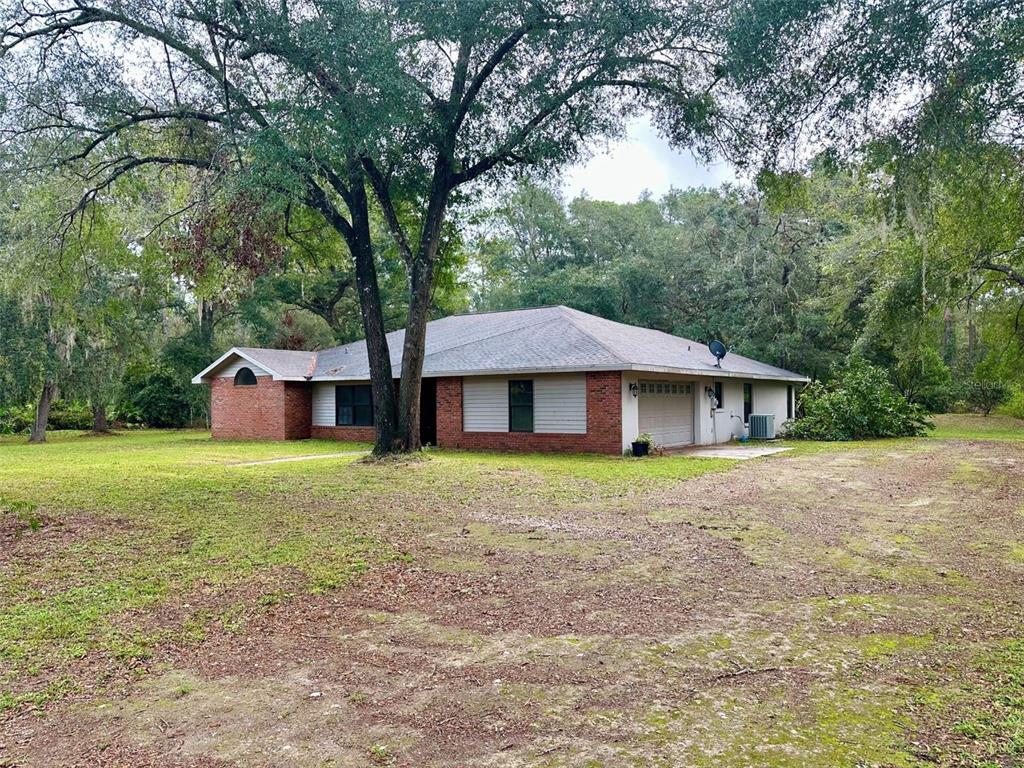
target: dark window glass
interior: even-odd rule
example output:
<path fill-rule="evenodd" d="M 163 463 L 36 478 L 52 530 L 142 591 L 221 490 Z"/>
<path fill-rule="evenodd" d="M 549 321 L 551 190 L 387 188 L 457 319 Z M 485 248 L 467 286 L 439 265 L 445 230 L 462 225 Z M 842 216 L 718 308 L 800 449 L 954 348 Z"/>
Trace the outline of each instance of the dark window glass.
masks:
<path fill-rule="evenodd" d="M 744 415 L 744 422 L 748 422 L 752 411 L 752 384 L 748 383 L 744 383 L 743 388 L 743 395 L 744 401 L 743 405 Z"/>
<path fill-rule="evenodd" d="M 717 407 L 720 408 L 724 408 L 724 403 L 723 382 L 714 382 L 714 394 L 718 404 Z"/>
<path fill-rule="evenodd" d="M 252 370 L 247 367 L 242 367 L 236 373 L 234 379 L 234 386 L 255 386 L 257 383 L 257 378 Z"/>
<path fill-rule="evenodd" d="M 374 426 L 373 414 L 372 391 L 370 385 L 337 385 L 336 390 L 336 425 L 341 426 Z"/>
<path fill-rule="evenodd" d="M 533 380 L 510 380 L 509 385 L 509 424 L 511 432 L 533 432 L 534 426 L 533 401 Z"/>
<path fill-rule="evenodd" d="M 787 419 L 792 419 L 794 411 L 794 393 L 792 385 L 787 385 Z"/>

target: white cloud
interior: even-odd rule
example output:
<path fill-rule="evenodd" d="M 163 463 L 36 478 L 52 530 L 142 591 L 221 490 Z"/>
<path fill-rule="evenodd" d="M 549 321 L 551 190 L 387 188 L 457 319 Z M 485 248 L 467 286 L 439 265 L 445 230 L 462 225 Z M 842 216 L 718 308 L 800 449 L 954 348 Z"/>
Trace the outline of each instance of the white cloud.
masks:
<path fill-rule="evenodd" d="M 696 159 L 691 152 L 674 150 L 659 136 L 647 118 L 638 118 L 630 123 L 625 138 L 606 147 L 594 147 L 592 156 L 587 162 L 570 167 L 562 175 L 562 187 L 568 200 L 585 193 L 592 198 L 624 203 L 634 201 L 646 190 L 657 198 L 673 187 L 682 188 L 705 186 L 712 187 L 737 180 L 736 170 L 726 162 L 719 162 L 708 166 Z"/>

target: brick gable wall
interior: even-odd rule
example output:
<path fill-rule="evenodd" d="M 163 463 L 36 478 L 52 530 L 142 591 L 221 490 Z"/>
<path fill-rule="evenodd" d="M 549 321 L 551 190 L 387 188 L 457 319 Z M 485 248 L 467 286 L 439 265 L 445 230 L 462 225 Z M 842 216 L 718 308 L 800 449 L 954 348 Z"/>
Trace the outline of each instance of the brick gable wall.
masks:
<path fill-rule="evenodd" d="M 312 392 L 309 385 L 301 382 L 274 381 L 268 376 L 260 376 L 255 386 L 235 386 L 232 378 L 215 378 L 211 384 L 211 425 L 212 437 L 220 439 L 266 439 L 281 440 L 309 438 L 311 433 Z"/>
<path fill-rule="evenodd" d="M 463 378 L 459 377 L 438 378 L 437 383 L 437 434 L 439 446 L 480 450 L 556 452 L 587 452 L 619 455 L 622 451 L 621 436 L 622 422 L 621 373 L 617 371 L 605 372 L 591 372 L 586 374 L 587 430 L 585 434 L 499 432 L 463 432 L 462 389 Z"/>

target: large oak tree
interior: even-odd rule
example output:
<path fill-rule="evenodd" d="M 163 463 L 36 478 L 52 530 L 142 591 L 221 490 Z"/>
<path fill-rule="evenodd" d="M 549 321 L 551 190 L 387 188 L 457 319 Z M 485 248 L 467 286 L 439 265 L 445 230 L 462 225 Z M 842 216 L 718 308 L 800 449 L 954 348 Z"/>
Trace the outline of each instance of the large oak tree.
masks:
<path fill-rule="evenodd" d="M 72 163 L 84 168 L 81 210 L 120 177 L 143 169 L 182 166 L 248 196 L 256 189 L 274 205 L 302 204 L 318 212 L 342 236 L 352 256 L 373 381 L 378 452 L 417 449 L 420 386 L 426 325 L 443 231 L 452 206 L 487 191 L 517 167 L 549 168 L 574 159 L 596 138 L 617 133 L 633 110 L 646 108 L 674 142 L 708 146 L 739 143 L 739 108 L 718 93 L 725 81 L 730 5 L 712 0 L 29 0 L 5 3 L 2 26 L 3 132 L 9 147 L 17 147 L 35 170 Z M 371 205 L 383 216 L 408 274 L 409 305 L 397 393 L 381 307 L 371 229 Z"/>

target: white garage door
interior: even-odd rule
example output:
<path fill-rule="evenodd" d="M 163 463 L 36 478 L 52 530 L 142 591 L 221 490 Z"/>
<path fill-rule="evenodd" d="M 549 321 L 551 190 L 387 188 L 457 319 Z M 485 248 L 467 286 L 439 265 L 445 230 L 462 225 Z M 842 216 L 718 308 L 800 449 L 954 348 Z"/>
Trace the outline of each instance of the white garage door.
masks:
<path fill-rule="evenodd" d="M 660 381 L 640 381 L 639 386 L 639 432 L 648 432 L 653 436 L 655 444 L 662 446 L 679 446 L 693 443 L 693 384 L 687 383 Z"/>

